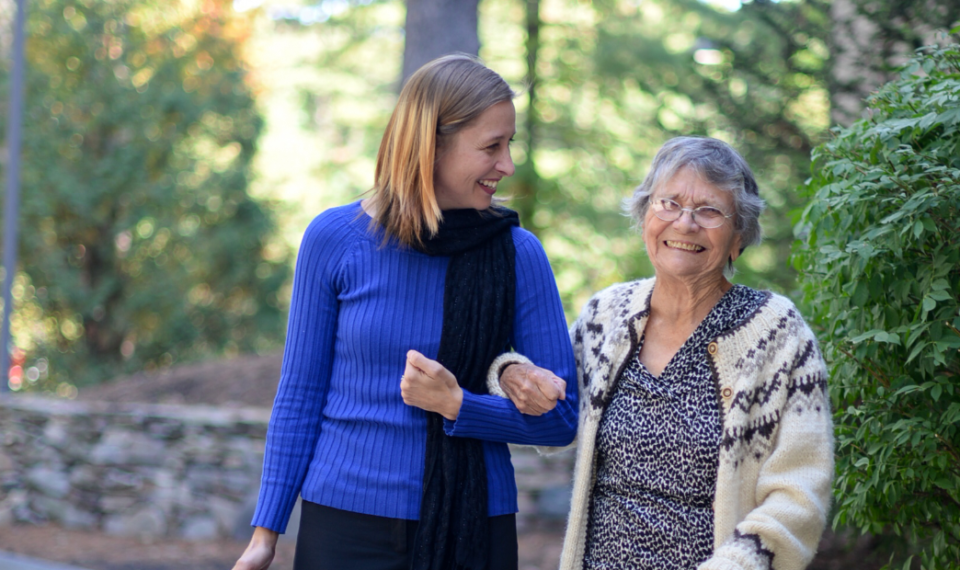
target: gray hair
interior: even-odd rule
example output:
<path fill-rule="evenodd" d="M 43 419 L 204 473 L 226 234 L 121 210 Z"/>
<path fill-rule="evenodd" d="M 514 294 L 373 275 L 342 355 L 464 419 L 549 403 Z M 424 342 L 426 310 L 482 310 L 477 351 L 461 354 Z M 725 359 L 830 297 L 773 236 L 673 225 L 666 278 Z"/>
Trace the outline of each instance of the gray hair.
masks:
<path fill-rule="evenodd" d="M 751 169 L 743 157 L 729 144 L 713 138 L 684 136 L 670 139 L 661 147 L 654 158 L 649 172 L 641 184 L 635 188 L 633 194 L 623 202 L 623 210 L 633 218 L 637 227 L 641 225 L 647 213 L 652 193 L 666 183 L 683 168 L 690 168 L 709 183 L 733 195 L 735 228 L 741 238 L 741 253 L 747 246 L 760 244 L 763 234 L 758 219 L 766 205 L 759 195 L 758 187 Z"/>

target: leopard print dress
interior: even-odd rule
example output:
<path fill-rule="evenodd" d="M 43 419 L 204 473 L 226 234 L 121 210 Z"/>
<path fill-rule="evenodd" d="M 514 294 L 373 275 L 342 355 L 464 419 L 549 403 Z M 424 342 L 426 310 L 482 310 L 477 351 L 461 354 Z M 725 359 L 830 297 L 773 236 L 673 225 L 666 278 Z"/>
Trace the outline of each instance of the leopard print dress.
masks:
<path fill-rule="evenodd" d="M 764 294 L 736 284 L 724 295 L 666 366 L 659 379 L 650 373 L 638 359 L 643 339 L 623 370 L 609 404 L 602 417 L 597 440 L 597 476 L 590 508 L 584 570 L 656 569 L 661 570 L 692 569 L 708 558 L 713 550 L 713 505 L 722 430 L 718 392 L 706 356 L 707 345 L 721 334 L 739 324 L 762 304 Z"/>

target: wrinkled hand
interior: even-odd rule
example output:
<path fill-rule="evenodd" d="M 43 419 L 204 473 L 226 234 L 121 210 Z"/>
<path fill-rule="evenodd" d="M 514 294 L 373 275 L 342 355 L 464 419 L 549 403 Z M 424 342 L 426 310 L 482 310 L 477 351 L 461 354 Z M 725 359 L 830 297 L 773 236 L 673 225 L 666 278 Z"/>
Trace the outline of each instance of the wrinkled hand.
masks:
<path fill-rule="evenodd" d="M 407 358 L 405 370 L 400 382 L 401 394 L 405 403 L 424 410 L 438 413 L 450 420 L 456 420 L 463 400 L 463 392 L 453 374 L 437 361 L 428 358 L 413 349 L 407 352 Z"/>
<path fill-rule="evenodd" d="M 278 533 L 262 527 L 257 527 L 246 549 L 231 570 L 267 570 L 274 559 L 278 537 Z"/>
<path fill-rule="evenodd" d="M 529 415 L 538 416 L 548 412 L 555 408 L 558 400 L 565 400 L 566 382 L 548 370 L 529 364 L 511 364 L 505 369 L 500 378 L 501 387 L 520 412 Z"/>

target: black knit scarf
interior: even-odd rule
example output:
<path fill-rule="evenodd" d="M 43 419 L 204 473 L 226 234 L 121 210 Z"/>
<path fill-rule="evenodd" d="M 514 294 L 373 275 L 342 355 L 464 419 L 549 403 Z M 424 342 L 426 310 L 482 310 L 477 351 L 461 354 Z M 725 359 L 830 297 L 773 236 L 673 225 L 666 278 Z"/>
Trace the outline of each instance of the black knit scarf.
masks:
<path fill-rule="evenodd" d="M 492 212 L 470 209 L 446 211 L 437 236 L 424 240 L 422 251 L 429 255 L 450 256 L 444 288 L 443 323 L 437 360 L 453 373 L 463 389 L 476 394 L 488 394 L 485 379 L 488 366 L 507 346 L 513 325 L 515 290 L 515 250 L 510 228 L 519 224 L 519 217 L 511 210 L 495 207 Z M 428 413 L 428 423 L 425 466 L 419 524 L 412 561 L 412 570 L 482 570 L 486 568 L 489 547 L 486 469 L 481 440 L 446 436 L 443 430 L 443 417 L 436 413 Z"/>

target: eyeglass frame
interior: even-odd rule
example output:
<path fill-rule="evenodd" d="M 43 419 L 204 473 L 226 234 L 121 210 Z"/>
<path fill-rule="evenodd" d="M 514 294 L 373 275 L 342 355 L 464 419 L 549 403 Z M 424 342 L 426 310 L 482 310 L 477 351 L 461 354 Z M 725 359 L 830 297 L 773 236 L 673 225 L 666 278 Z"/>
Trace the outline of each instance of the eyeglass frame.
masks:
<path fill-rule="evenodd" d="M 736 214 L 726 214 L 720 209 L 714 206 L 705 205 L 694 208 L 686 208 L 682 206 L 674 200 L 667 198 L 662 198 L 650 199 L 650 207 L 657 218 L 663 221 L 672 223 L 682 218 L 684 212 L 689 212 L 691 216 L 691 220 L 699 226 L 705 229 L 715 229 L 723 226 L 726 220 L 734 216 Z M 707 226 L 702 224 L 697 218 L 697 212 L 704 209 L 710 209 L 719 212 L 722 216 L 720 223 L 715 226 Z M 674 211 L 678 212 L 675 218 L 671 219 L 665 219 L 658 214 L 668 212 L 659 204 L 662 202 L 670 202 L 676 205 L 679 209 Z"/>

